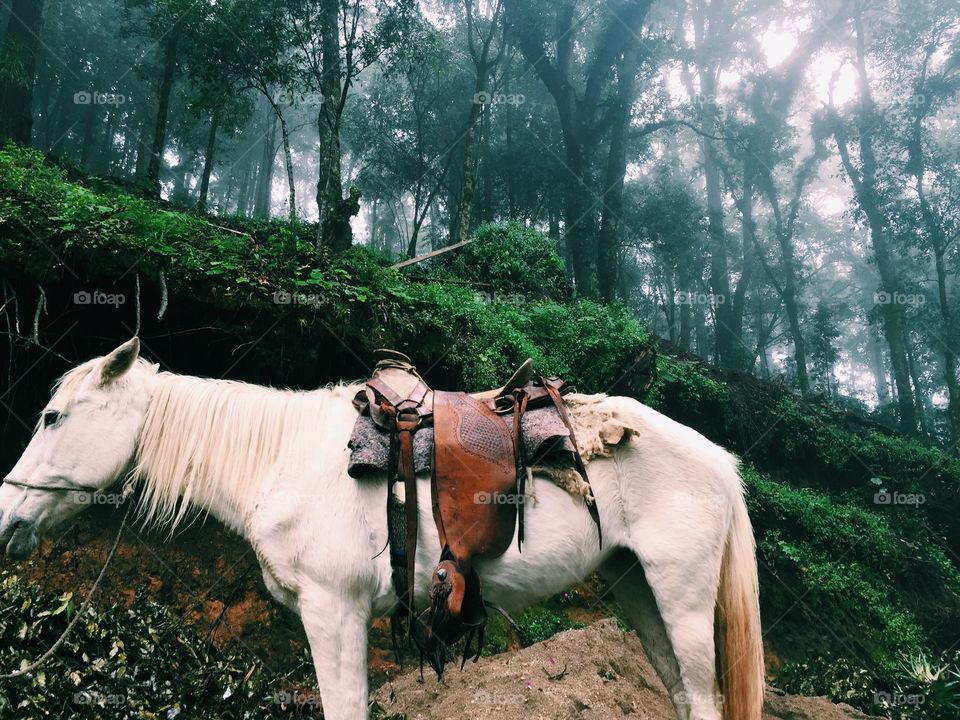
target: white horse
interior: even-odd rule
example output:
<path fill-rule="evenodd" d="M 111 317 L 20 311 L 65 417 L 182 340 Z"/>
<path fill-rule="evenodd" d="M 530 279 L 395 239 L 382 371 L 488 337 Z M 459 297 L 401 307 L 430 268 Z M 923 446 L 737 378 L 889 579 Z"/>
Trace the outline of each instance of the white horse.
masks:
<path fill-rule="evenodd" d="M 347 475 L 348 439 L 357 414 L 351 402 L 358 386 L 341 385 L 307 392 L 283 391 L 247 384 L 171 374 L 140 358 L 136 337 L 107 355 L 81 364 L 61 378 L 24 453 L 0 488 L 0 545 L 14 561 L 31 554 L 44 534 L 90 505 L 77 500 L 78 491 L 104 490 L 128 474 L 141 483 L 143 521 L 175 527 L 192 509 L 207 511 L 250 541 L 258 556 L 267 588 L 276 599 L 299 614 L 308 636 L 326 719 L 359 720 L 368 714 L 367 633 L 371 617 L 389 615 L 396 603 L 386 552 L 385 478 L 358 481 Z M 501 558 L 476 562 L 486 598 L 508 610 L 517 610 L 567 588 L 599 569 L 627 614 L 672 698 L 679 720 L 759 720 L 764 684 L 754 543 L 735 458 L 700 435 L 626 396 L 594 400 L 634 433 L 608 455 L 587 463 L 605 537 L 602 551 L 584 501 L 542 478 L 535 482 L 537 502 L 526 509 L 526 538 L 521 554 L 514 543 Z M 418 478 L 420 517 L 415 602 L 425 608 L 433 566 L 440 551 L 431 509 L 429 477 Z"/>

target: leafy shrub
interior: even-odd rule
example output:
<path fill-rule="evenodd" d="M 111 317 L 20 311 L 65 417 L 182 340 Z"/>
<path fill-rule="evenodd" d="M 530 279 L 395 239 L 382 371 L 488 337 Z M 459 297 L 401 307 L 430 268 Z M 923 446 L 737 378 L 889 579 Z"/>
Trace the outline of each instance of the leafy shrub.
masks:
<path fill-rule="evenodd" d="M 520 640 L 525 647 L 545 640 L 560 632 L 583 626 L 579 624 L 572 622 L 566 613 L 548 606 L 534 606 L 525 611 L 517 617 L 517 622 L 520 632 Z"/>
<path fill-rule="evenodd" d="M 90 607 L 54 658 L 27 676 L 0 683 L 0 716 L 31 720 L 50 717 L 51 708 L 62 708 L 63 718 L 188 718 L 236 720 L 284 714 L 284 707 L 274 702 L 290 692 L 291 680 L 266 673 L 255 660 L 223 654 L 211 648 L 173 616 L 166 607 L 138 599 L 132 607 L 112 606 L 100 610 Z M 8 672 L 41 655 L 60 637 L 75 609 L 71 593 L 55 597 L 4 569 L 0 571 L 0 672 Z M 298 680 L 312 686 L 311 667 L 307 661 Z"/>
<path fill-rule="evenodd" d="M 482 389 L 496 385 L 526 357 L 533 356 L 538 372 L 566 376 L 587 392 L 611 389 L 648 339 L 644 330 L 623 306 L 566 300 L 563 266 L 546 237 L 516 224 L 480 228 L 478 240 L 438 263 L 425 282 L 389 269 L 387 259 L 359 247 L 338 256 L 314 252 L 315 227 L 304 223 L 204 217 L 176 211 L 110 187 L 92 187 L 70 182 L 38 153 L 9 146 L 0 152 L 0 262 L 8 275 L 31 284 L 69 284 L 57 255 L 88 278 L 112 280 L 138 262 L 147 283 L 152 272 L 166 271 L 172 307 L 188 298 L 194 314 L 218 318 L 223 307 L 245 304 L 290 333 L 308 363 L 340 342 L 361 359 L 379 345 L 408 350 L 436 387 Z M 746 456 L 753 465 L 744 471 L 761 564 L 761 598 L 772 644 L 786 649 L 782 684 L 807 692 L 825 693 L 879 713 L 871 693 L 911 688 L 918 681 L 900 667 L 904 652 L 918 658 L 956 630 L 960 577 L 947 549 L 960 538 L 959 461 L 941 451 L 792 396 L 774 386 L 677 358 L 661 357 L 649 404 Z M 221 717 L 242 717 L 264 703 L 275 683 L 256 672 L 241 684 L 248 663 L 207 652 L 158 607 L 141 603 L 85 619 L 71 643 L 71 657 L 87 655 L 84 665 L 67 659 L 44 674 L 0 688 L 0 713 L 37 718 L 43 705 L 90 688 L 124 695 L 131 718 L 160 697 L 176 709 L 173 687 L 187 704 L 204 693 L 217 698 L 232 686 L 233 695 L 211 703 Z M 70 611 L 70 598 L 46 599 L 4 579 L 0 608 L 0 660 L 6 665 L 43 651 L 58 633 Z M 519 616 L 524 643 L 536 641 L 572 625 L 549 606 Z M 911 511 L 873 504 L 874 476 L 890 490 L 926 493 L 929 502 Z M 931 685 L 930 697 L 948 696 L 956 675 L 945 669 Z M 105 659 L 106 679 L 83 668 L 90 659 Z M 157 654 L 163 664 L 133 659 L 132 647 Z M 310 302 L 279 302 L 275 294 L 303 294 Z M 77 706 L 75 715 L 93 717 L 99 710 Z M 264 350 L 275 363 L 275 347 Z"/>
<path fill-rule="evenodd" d="M 514 298 L 518 295 L 527 298 L 562 300 L 568 298 L 568 286 L 563 261 L 557 253 L 554 242 L 541 233 L 518 222 L 513 221 L 503 224 L 484 224 L 477 229 L 471 243 L 453 252 L 449 260 L 445 258 L 437 264 L 443 273 L 475 284 L 477 289 L 492 300 Z"/>

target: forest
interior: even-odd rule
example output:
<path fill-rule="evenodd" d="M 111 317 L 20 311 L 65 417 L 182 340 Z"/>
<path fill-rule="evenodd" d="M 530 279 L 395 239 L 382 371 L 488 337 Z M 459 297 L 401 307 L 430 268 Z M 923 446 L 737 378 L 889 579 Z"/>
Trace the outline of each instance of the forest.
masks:
<path fill-rule="evenodd" d="M 165 370 L 303 389 L 364 376 L 374 347 L 405 348 L 435 387 L 479 390 L 494 386 L 525 358 L 585 390 L 635 397 L 740 456 L 757 546 L 768 683 L 791 694 L 820 695 L 890 720 L 960 717 L 960 374 L 960 5 L 945 0 L 0 0 L 0 464 L 5 473 L 27 445 L 52 382 L 71 367 L 136 335 Z M 67 646 L 101 665 L 59 659 L 76 678 L 0 684 L 0 717 L 47 717 L 66 689 L 126 699 L 126 717 L 161 717 L 142 672 L 115 644 L 149 647 L 169 665 L 211 669 L 208 675 L 149 670 L 184 692 L 163 694 L 163 706 L 192 717 L 262 717 L 287 711 L 268 697 L 310 680 L 301 632 L 280 609 L 244 615 L 266 597 L 247 554 L 213 594 L 184 590 L 186 568 L 211 581 L 234 546 L 226 535 L 201 548 L 191 530 L 169 548 L 148 554 L 140 538 L 126 537 L 88 624 Z M 0 607 L 0 671 L 50 647 L 105 559 L 118 517 L 99 507 L 27 563 L 0 565 L 0 606 L 22 608 L 22 622 Z M 493 651 L 528 645 L 593 620 L 603 584 L 597 578 L 494 629 Z M 72 713 L 94 718 L 110 704 L 73 700 Z M 399 669 L 387 663 L 370 672 L 382 680 Z M 223 699 L 192 712 L 211 693 Z"/>
<path fill-rule="evenodd" d="M 578 296 L 623 301 L 652 331 L 721 366 L 779 378 L 803 395 L 824 394 L 910 433 L 950 444 L 960 428 L 956 347 L 957 134 L 958 102 L 957 8 L 952 2 L 711 2 L 541 3 L 513 1 L 456 3 L 145 0 L 40 3 L 21 0 L 5 7 L 5 55 L 22 45 L 28 51 L 4 80 L 4 134 L 75 167 L 180 205 L 220 215 L 288 218 L 313 224 L 318 248 L 363 244 L 394 257 L 410 257 L 466 240 L 480 223 L 515 218 L 553 238 Z"/>

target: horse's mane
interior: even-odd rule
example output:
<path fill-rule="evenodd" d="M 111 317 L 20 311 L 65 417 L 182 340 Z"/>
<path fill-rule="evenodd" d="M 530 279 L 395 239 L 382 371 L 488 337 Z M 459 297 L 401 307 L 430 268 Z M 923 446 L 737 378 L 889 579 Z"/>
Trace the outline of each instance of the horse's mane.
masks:
<path fill-rule="evenodd" d="M 315 445 L 316 434 L 322 432 L 321 422 L 331 402 L 355 391 L 349 386 L 339 385 L 309 392 L 281 390 L 233 381 L 200 378 L 161 372 L 153 379 L 154 391 L 141 433 L 132 477 L 144 486 L 139 512 L 145 524 L 169 524 L 171 533 L 186 516 L 192 502 L 202 502 L 207 508 L 227 506 L 236 512 L 249 506 L 266 475 L 282 455 L 285 462 L 300 459 Z M 100 363 L 93 359 L 65 373 L 54 385 L 50 405 L 67 410 L 82 394 Z M 152 364 L 140 358 L 131 372 L 150 369 Z M 306 433 L 313 433 L 313 444 Z"/>
<path fill-rule="evenodd" d="M 356 391 L 348 386 L 337 386 L 308 392 L 275 389 L 234 381 L 209 379 L 161 373 L 157 377 L 154 392 L 141 434 L 133 477 L 144 481 L 140 512 L 145 524 L 169 525 L 172 532 L 186 516 L 192 500 L 209 508 L 227 506 L 236 516 L 252 506 L 263 481 L 282 457 L 284 464 L 302 462 L 307 454 L 314 451 L 331 401 Z"/>

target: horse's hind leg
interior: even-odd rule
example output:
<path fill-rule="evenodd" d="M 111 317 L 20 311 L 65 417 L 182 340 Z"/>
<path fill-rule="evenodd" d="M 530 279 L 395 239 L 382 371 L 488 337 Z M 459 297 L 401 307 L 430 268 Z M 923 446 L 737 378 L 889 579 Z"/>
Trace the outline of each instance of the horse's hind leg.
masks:
<path fill-rule="evenodd" d="M 635 554 L 627 550 L 619 550 L 599 567 L 599 573 L 606 582 L 629 621 L 635 629 L 647 656 L 671 697 L 683 691 L 678 663 L 652 591 L 646 580 L 642 566 Z M 686 720 L 686 716 L 679 713 L 682 720 Z"/>
<path fill-rule="evenodd" d="M 323 706 L 323 715 L 326 720 L 365 720 L 367 716 L 367 636 L 370 613 L 369 599 L 350 597 L 347 593 L 318 586 L 311 586 L 300 593 L 299 604 L 300 614 L 308 637 Z"/>
<path fill-rule="evenodd" d="M 635 628 L 647 655 L 665 686 L 680 720 L 719 720 L 721 716 L 714 661 L 714 613 L 715 593 L 699 587 L 703 580 L 689 576 L 696 563 L 682 564 L 678 562 L 667 567 L 659 567 L 654 584 L 648 582 L 647 573 L 635 553 L 621 549 L 600 567 L 601 576 L 608 582 L 617 600 Z"/>

